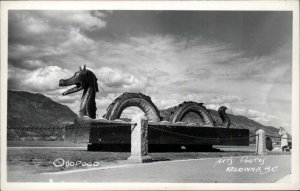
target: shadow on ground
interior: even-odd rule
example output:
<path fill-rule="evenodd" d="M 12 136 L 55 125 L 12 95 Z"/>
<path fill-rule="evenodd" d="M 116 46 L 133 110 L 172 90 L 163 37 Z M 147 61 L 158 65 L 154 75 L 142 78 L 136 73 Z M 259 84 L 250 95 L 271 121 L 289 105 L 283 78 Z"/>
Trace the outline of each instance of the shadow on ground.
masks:
<path fill-rule="evenodd" d="M 212 147 L 212 145 L 190 145 L 186 146 L 176 145 L 149 145 L 148 148 L 148 152 L 151 153 L 174 152 L 223 152 L 222 150 L 218 149 Z M 128 144 L 106 144 L 108 145 L 100 144 L 91 144 L 93 145 L 88 145 L 88 151 L 103 152 L 130 152 L 130 145 Z"/>

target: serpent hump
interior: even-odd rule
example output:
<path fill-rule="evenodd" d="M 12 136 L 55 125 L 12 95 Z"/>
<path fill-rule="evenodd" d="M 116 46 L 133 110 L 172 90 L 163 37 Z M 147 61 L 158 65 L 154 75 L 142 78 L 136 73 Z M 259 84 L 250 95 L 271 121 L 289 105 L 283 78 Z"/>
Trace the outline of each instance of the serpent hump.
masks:
<path fill-rule="evenodd" d="M 199 103 L 191 101 L 187 102 L 184 102 L 177 106 L 174 110 L 171 116 L 169 121 L 173 123 L 180 122 L 185 116 L 186 115 L 191 112 L 197 113 L 202 119 L 204 123 L 204 125 L 210 126 L 214 126 L 214 123 L 212 118 L 205 106 L 203 106 L 203 103 Z"/>
<path fill-rule="evenodd" d="M 221 106 L 218 110 L 219 115 L 221 118 L 222 122 L 222 126 L 225 128 L 229 128 L 231 124 L 231 121 L 227 114 L 225 112 L 227 108 L 225 106 Z"/>
<path fill-rule="evenodd" d="M 134 93 L 126 92 L 117 98 L 108 106 L 107 111 L 107 112 L 103 117 L 108 120 L 112 120 L 119 119 L 121 115 L 123 110 L 129 107 L 134 106 L 140 108 L 145 114 L 148 121 L 159 122 L 161 121 L 161 118 L 159 114 L 159 111 L 156 106 L 152 102 L 150 97 L 145 95 L 141 93 Z"/>

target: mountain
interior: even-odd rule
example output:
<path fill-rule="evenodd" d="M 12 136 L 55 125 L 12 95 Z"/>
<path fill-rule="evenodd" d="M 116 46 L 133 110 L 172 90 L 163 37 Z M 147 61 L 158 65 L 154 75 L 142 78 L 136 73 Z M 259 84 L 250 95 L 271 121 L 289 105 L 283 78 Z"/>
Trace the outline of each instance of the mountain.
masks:
<path fill-rule="evenodd" d="M 62 105 L 39 93 L 33 93 L 22 91 L 16 91 L 8 90 L 7 120 L 8 127 L 43 127 L 62 126 L 67 123 L 72 123 L 77 115 L 66 106 Z"/>

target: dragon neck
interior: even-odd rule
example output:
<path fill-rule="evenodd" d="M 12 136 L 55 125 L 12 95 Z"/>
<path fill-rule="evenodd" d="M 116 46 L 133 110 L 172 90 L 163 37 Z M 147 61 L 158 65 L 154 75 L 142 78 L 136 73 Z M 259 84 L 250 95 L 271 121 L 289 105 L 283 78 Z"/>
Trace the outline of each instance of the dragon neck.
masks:
<path fill-rule="evenodd" d="M 227 114 L 225 113 L 225 109 L 221 109 L 223 110 L 219 110 L 218 112 L 221 118 L 222 122 L 222 127 L 225 128 L 229 128 L 231 124 L 231 121 Z"/>
<path fill-rule="evenodd" d="M 86 89 L 83 92 L 81 99 L 79 114 L 79 118 L 82 118 L 84 116 L 88 116 L 90 118 L 95 119 L 96 117 L 96 108 L 95 95 L 96 93 L 94 88 L 90 87 Z"/>

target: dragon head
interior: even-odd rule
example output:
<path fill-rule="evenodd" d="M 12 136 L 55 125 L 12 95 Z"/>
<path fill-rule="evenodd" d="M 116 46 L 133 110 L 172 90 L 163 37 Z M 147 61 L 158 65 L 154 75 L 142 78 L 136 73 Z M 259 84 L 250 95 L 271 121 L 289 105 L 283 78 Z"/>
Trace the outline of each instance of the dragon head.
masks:
<path fill-rule="evenodd" d="M 221 106 L 218 110 L 219 113 L 225 113 L 225 112 L 227 109 L 227 107 L 223 106 Z"/>
<path fill-rule="evenodd" d="M 69 86 L 74 85 L 76 86 L 72 88 L 63 93 L 62 95 L 66 95 L 77 92 L 81 90 L 87 91 L 86 90 L 89 88 L 94 88 L 95 91 L 98 92 L 98 88 L 97 79 L 93 72 L 90 72 L 92 71 L 86 69 L 85 64 L 83 68 L 79 67 L 79 71 L 75 72 L 75 73 L 71 78 L 67 79 L 61 79 L 59 82 L 59 86 Z"/>

